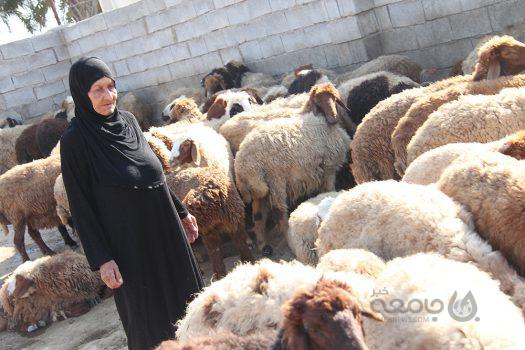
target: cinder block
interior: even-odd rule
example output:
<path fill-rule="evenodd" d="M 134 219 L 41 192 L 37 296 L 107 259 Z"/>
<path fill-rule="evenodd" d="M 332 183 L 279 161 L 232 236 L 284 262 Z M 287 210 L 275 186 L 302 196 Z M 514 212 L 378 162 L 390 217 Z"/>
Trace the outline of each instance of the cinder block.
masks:
<path fill-rule="evenodd" d="M 120 8 L 120 9 L 107 12 L 103 14 L 107 28 L 110 29 L 114 27 L 123 26 L 130 22 L 130 19 L 128 11 L 127 12 L 125 8 Z"/>
<path fill-rule="evenodd" d="M 77 22 L 76 24 L 71 24 L 63 26 L 62 31 L 62 33 L 67 43 L 70 43 L 76 40 L 77 40 L 83 36 L 81 29 Z"/>
<path fill-rule="evenodd" d="M 389 5 L 388 6 L 391 21 L 394 27 L 402 27 L 411 25 L 420 24 L 425 22 L 425 17 L 424 13 L 423 8 L 419 0 L 407 0 L 405 1 Z"/>
<path fill-rule="evenodd" d="M 181 44 L 177 44 L 170 46 L 172 58 L 173 58 L 173 61 L 179 61 L 187 59 L 191 57 L 191 55 L 187 46 L 186 43 L 179 43 Z"/>
<path fill-rule="evenodd" d="M 102 32 L 84 37 L 78 40 L 78 43 L 80 46 L 81 51 L 82 49 L 82 53 L 87 53 L 94 50 L 105 47 L 106 45 L 106 34 L 105 32 Z"/>
<path fill-rule="evenodd" d="M 44 81 L 44 77 L 41 71 L 37 69 L 34 69 L 20 75 L 16 75 L 12 76 L 12 79 L 15 89 L 25 87 L 27 87 L 43 83 Z"/>
<path fill-rule="evenodd" d="M 222 66 L 222 61 L 220 56 L 218 52 L 212 52 L 199 57 L 202 68 L 206 72 L 210 71 L 215 68 Z"/>
<path fill-rule="evenodd" d="M 5 93 L 4 96 L 7 108 L 11 108 L 19 106 L 37 101 L 33 91 L 32 87 L 27 87 Z"/>
<path fill-rule="evenodd" d="M 28 113 L 30 118 L 37 117 L 42 115 L 54 109 L 53 107 L 54 103 L 53 98 L 49 97 L 42 100 L 31 102 L 27 107 Z"/>
<path fill-rule="evenodd" d="M 94 16 L 77 23 L 74 25 L 80 26 L 80 31 L 81 29 L 82 36 L 87 36 L 100 31 L 106 30 L 107 28 L 103 14 L 99 14 Z"/>
<path fill-rule="evenodd" d="M 296 52 L 300 57 L 303 64 L 311 63 L 315 67 L 320 67 L 324 68 L 327 67 L 327 61 L 323 49 L 319 47 L 320 48 L 311 48 L 300 50 Z"/>
<path fill-rule="evenodd" d="M 220 50 L 219 53 L 223 66 L 227 63 L 232 60 L 242 61 L 242 57 L 240 52 L 238 48 L 236 47 L 230 47 L 232 48 L 228 48 Z"/>
<path fill-rule="evenodd" d="M 134 3 L 127 6 L 121 8 L 117 10 L 118 12 L 122 13 L 122 15 L 127 17 L 131 21 L 133 21 L 146 16 L 151 13 L 150 12 L 146 6 L 147 2 L 145 1 L 139 1 Z"/>
<path fill-rule="evenodd" d="M 413 50 L 418 48 L 417 37 L 415 31 L 413 27 L 406 27 L 402 28 L 396 29 L 390 31 L 381 33 L 380 38 L 384 53 L 385 54 L 397 53 L 405 51 Z"/>
<path fill-rule="evenodd" d="M 232 6 L 230 6 L 226 8 L 226 14 L 230 25 L 235 25 L 239 24 L 244 23 L 250 20 L 250 16 L 247 2 L 243 2 Z"/>
<path fill-rule="evenodd" d="M 68 45 L 68 49 L 69 55 L 71 58 L 75 58 L 80 56 L 84 53 L 83 52 L 77 40 L 74 42 L 73 42 Z"/>
<path fill-rule="evenodd" d="M 213 0 L 193 0 L 192 3 L 194 8 L 197 15 L 201 15 L 215 9 L 213 2 Z"/>
<path fill-rule="evenodd" d="M 308 43 L 304 31 L 301 29 L 292 32 L 281 34 L 282 43 L 286 52 L 291 52 L 306 48 Z"/>
<path fill-rule="evenodd" d="M 281 12 L 272 13 L 264 16 L 261 18 L 267 23 L 266 29 L 267 35 L 279 34 L 287 31 L 291 28 L 288 24 L 287 19 L 285 13 L 281 11 Z"/>
<path fill-rule="evenodd" d="M 368 56 L 365 44 L 363 40 L 357 40 L 349 43 L 345 43 L 337 45 L 339 62 L 339 66 L 343 66 L 348 65 L 359 62 L 367 61 L 369 59 Z"/>
<path fill-rule="evenodd" d="M 61 80 L 59 80 L 53 83 L 49 83 L 39 87 L 36 87 L 35 90 L 36 96 L 38 100 L 45 99 L 45 98 L 65 92 L 65 88 Z"/>
<path fill-rule="evenodd" d="M 277 11 L 287 9 L 293 7 L 295 4 L 295 0 L 269 0 L 269 2 L 270 6 L 273 11 Z"/>
<path fill-rule="evenodd" d="M 174 34 L 171 28 L 169 28 L 156 32 L 144 38 L 146 42 L 146 47 L 147 51 L 151 51 L 163 47 L 169 46 L 175 43 Z"/>
<path fill-rule="evenodd" d="M 324 3 L 325 9 L 327 13 L 329 21 L 330 20 L 332 20 L 337 19 L 341 17 L 341 13 L 338 5 L 337 0 L 325 0 Z"/>
<path fill-rule="evenodd" d="M 165 3 L 168 8 L 174 6 L 175 6 L 181 3 L 186 0 L 164 0 Z"/>
<path fill-rule="evenodd" d="M 327 28 L 329 24 L 325 23 L 322 23 L 304 28 L 304 31 L 308 47 L 313 47 L 327 44 L 331 43 L 331 40 L 329 32 Z"/>
<path fill-rule="evenodd" d="M 218 30 L 207 34 L 203 36 L 204 40 L 206 44 L 207 51 L 215 51 L 228 47 L 227 41 L 222 30 Z"/>
<path fill-rule="evenodd" d="M 53 48 L 58 62 L 66 60 L 70 58 L 67 47 L 68 46 L 63 45 L 54 47 Z"/>
<path fill-rule="evenodd" d="M 222 33 L 223 36 L 225 41 L 226 47 L 236 46 L 241 43 L 245 42 L 245 33 L 243 29 L 241 24 L 241 26 L 232 26 L 221 29 L 213 33 Z"/>
<path fill-rule="evenodd" d="M 237 3 L 235 2 L 239 2 L 239 0 L 213 0 L 213 1 L 215 8 L 220 8 L 228 6 Z"/>
<path fill-rule="evenodd" d="M 42 68 L 40 67 L 48 66 L 57 62 L 53 49 L 47 49 L 25 57 L 27 65 L 33 69 Z"/>
<path fill-rule="evenodd" d="M 146 15 L 151 15 L 166 9 L 166 5 L 164 0 L 148 0 L 146 1 L 142 1 L 142 2 L 146 8 Z"/>
<path fill-rule="evenodd" d="M 122 60 L 120 61 L 114 62 L 113 64 L 115 71 L 116 76 L 119 77 L 125 76 L 129 74 L 131 72 L 130 71 L 127 65 L 127 61 L 126 60 Z"/>
<path fill-rule="evenodd" d="M 452 35 L 454 39 L 460 39 L 470 37 L 477 35 L 491 33 L 492 29 L 488 13 L 486 8 L 473 10 L 450 16 L 449 19 L 452 31 Z"/>
<path fill-rule="evenodd" d="M 0 96 L 0 113 L 4 112 L 7 108 L 4 98 L 1 94 Z"/>
<path fill-rule="evenodd" d="M 374 0 L 338 0 L 339 8 L 342 17 L 346 16 L 358 14 L 358 13 L 372 9 L 374 6 Z"/>
<path fill-rule="evenodd" d="M 262 18 L 258 18 L 242 25 L 244 34 L 245 41 L 249 41 L 266 37 L 269 34 L 266 32 L 267 24 Z"/>
<path fill-rule="evenodd" d="M 357 39 L 362 36 L 360 32 L 356 16 L 352 16 L 350 17 L 342 18 L 338 20 L 334 21 L 328 23 L 328 30 L 332 43 L 338 43 L 345 42 Z"/>
<path fill-rule="evenodd" d="M 192 40 L 187 42 L 188 47 L 190 51 L 192 57 L 195 57 L 200 56 L 204 54 L 208 51 L 206 45 L 206 43 L 203 37 L 201 37 L 196 39 L 192 39 Z"/>
<path fill-rule="evenodd" d="M 108 64 L 110 63 L 118 60 L 116 50 L 115 52 L 114 47 L 110 46 L 111 47 L 104 47 L 90 52 L 86 54 L 86 55 L 98 57 Z"/>
<path fill-rule="evenodd" d="M 269 0 L 247 0 L 246 3 L 248 4 L 249 16 L 250 19 L 254 19 L 264 15 L 271 12 L 272 10 L 269 3 Z"/>
<path fill-rule="evenodd" d="M 145 50 L 146 44 L 144 37 L 140 37 L 122 43 L 116 44 L 114 47 L 116 54 L 116 59 L 118 60 L 128 58 L 145 52 L 148 50 Z"/>
<path fill-rule="evenodd" d="M 16 117 L 17 119 L 24 120 L 23 116 L 17 111 L 13 109 L 8 109 L 4 111 L 0 111 L 0 119 L 4 119 L 8 117 Z"/>
<path fill-rule="evenodd" d="M 48 82 L 52 82 L 62 78 L 66 78 L 68 77 L 70 68 L 72 63 L 68 60 L 67 61 L 63 61 L 58 63 L 54 65 L 43 68 L 42 67 L 42 72 L 46 81 Z"/>
<path fill-rule="evenodd" d="M 259 41 L 251 41 L 241 44 L 239 47 L 240 50 L 243 58 L 243 61 L 248 62 L 252 62 L 260 59 L 263 58 L 263 57 L 260 46 L 258 42 Z"/>
<path fill-rule="evenodd" d="M 131 28 L 132 24 L 123 26 L 110 28 L 108 31 L 103 32 L 105 44 L 109 46 L 117 44 L 134 38 Z"/>
<path fill-rule="evenodd" d="M 498 0 L 459 0 L 461 1 L 462 9 L 466 11 L 494 4 L 501 2 Z"/>
<path fill-rule="evenodd" d="M 431 21 L 424 24 L 415 26 L 415 30 L 416 34 L 419 45 L 422 48 L 442 43 L 448 42 L 452 40 L 452 30 L 449 22 L 449 18 L 447 17 Z"/>
<path fill-rule="evenodd" d="M 378 7 L 386 5 L 393 3 L 396 3 L 404 0 L 374 0 L 374 3 L 375 7 Z"/>
<path fill-rule="evenodd" d="M 339 67 L 339 63 L 338 50 L 336 45 L 327 45 L 322 48 L 325 55 L 325 57 L 327 61 L 327 66 L 325 67 L 330 68 Z"/>
<path fill-rule="evenodd" d="M 171 75 L 170 68 L 167 65 L 163 66 L 157 67 L 152 70 L 155 75 L 156 75 L 157 79 L 157 84 L 161 84 L 169 82 L 172 80 Z"/>
<path fill-rule="evenodd" d="M 60 30 L 54 29 L 43 34 L 32 37 L 32 44 L 35 51 L 39 51 L 44 49 L 51 48 L 63 45 L 63 43 L 60 34 Z"/>
<path fill-rule="evenodd" d="M 1 79 L 0 82 L 0 93 L 6 93 L 6 92 L 14 90 L 14 85 L 11 77 L 6 77 L 8 78 Z"/>
<path fill-rule="evenodd" d="M 371 11 L 366 11 L 361 13 L 357 15 L 359 29 L 362 36 L 366 36 L 378 32 L 379 26 L 374 10 L 369 10 Z"/>
<path fill-rule="evenodd" d="M 388 7 L 387 6 L 383 6 L 374 9 L 375 14 L 379 25 L 379 28 L 383 31 L 393 28 L 388 11 Z"/>
<path fill-rule="evenodd" d="M 473 48 L 473 47 L 469 39 L 463 39 L 448 43 L 442 44 L 425 49 L 416 51 L 415 54 L 420 57 L 416 62 L 423 64 L 424 67 L 430 67 L 443 68 L 450 67 L 467 56 Z"/>
<path fill-rule="evenodd" d="M 523 22 L 524 15 L 525 11 L 525 2 L 521 0 L 515 0 L 513 1 L 505 1 L 488 7 L 488 9 L 493 30 L 498 31 L 504 30 L 508 26 Z"/>
<path fill-rule="evenodd" d="M 432 20 L 438 18 L 443 17 L 462 12 L 461 2 L 457 0 L 441 0 L 437 1 L 433 0 L 421 0 L 425 15 L 426 20 Z"/>
<path fill-rule="evenodd" d="M 328 20 L 328 16 L 325 8 L 321 2 L 315 2 L 290 9 L 284 12 L 288 23 L 289 28 L 293 30 L 303 27 L 305 23 L 312 24 L 323 22 Z"/>
<path fill-rule="evenodd" d="M 146 24 L 144 18 L 142 18 L 131 22 L 128 24 L 128 28 L 131 32 L 134 38 L 145 36 L 147 33 Z"/>
<path fill-rule="evenodd" d="M 34 53 L 34 49 L 33 48 L 31 39 L 20 40 L 16 41 L 0 46 L 0 50 L 4 59 L 16 58 L 20 57 Z"/>
<path fill-rule="evenodd" d="M 270 57 L 282 54 L 286 51 L 280 36 L 279 35 L 275 35 L 264 38 L 260 40 L 259 44 L 261 51 L 263 59 L 264 58 Z"/>
<path fill-rule="evenodd" d="M 227 14 L 227 10 L 225 9 L 218 9 L 220 10 L 215 10 L 208 13 L 202 16 L 203 17 L 205 18 L 205 22 L 206 22 L 208 26 L 206 32 L 212 31 L 229 26 L 230 25 Z"/>
<path fill-rule="evenodd" d="M 191 75 L 194 71 L 192 59 L 185 59 L 187 60 L 179 61 L 169 65 L 169 68 L 171 73 L 172 79 L 177 79 Z"/>

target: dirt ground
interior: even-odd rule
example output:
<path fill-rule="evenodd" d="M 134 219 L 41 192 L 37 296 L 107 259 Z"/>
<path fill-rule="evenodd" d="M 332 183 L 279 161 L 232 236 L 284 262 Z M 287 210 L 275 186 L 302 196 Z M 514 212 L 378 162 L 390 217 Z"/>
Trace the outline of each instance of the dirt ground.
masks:
<path fill-rule="evenodd" d="M 57 322 L 27 335 L 6 331 L 0 333 L 0 350 L 16 350 L 20 349 L 35 350 L 68 350 L 72 349 L 87 350 L 114 350 L 127 349 L 125 336 L 112 297 L 97 305 L 87 313 L 79 317 Z M 13 231 L 7 236 L 0 237 L 0 278 L 2 282 L 22 261 L 13 244 Z M 273 260 L 292 260 L 293 256 L 282 237 L 274 237 L 270 240 L 274 249 Z M 57 230 L 42 230 L 42 238 L 52 249 L 58 252 L 68 249 L 64 244 L 60 235 Z M 32 260 L 42 256 L 38 248 L 26 233 L 26 249 Z M 211 268 L 209 262 L 200 263 L 206 283 L 210 284 Z M 229 271 L 239 261 L 237 256 L 230 256 L 224 261 Z M 227 244 L 226 251 L 235 251 Z M 79 238 L 73 237 L 77 242 Z"/>

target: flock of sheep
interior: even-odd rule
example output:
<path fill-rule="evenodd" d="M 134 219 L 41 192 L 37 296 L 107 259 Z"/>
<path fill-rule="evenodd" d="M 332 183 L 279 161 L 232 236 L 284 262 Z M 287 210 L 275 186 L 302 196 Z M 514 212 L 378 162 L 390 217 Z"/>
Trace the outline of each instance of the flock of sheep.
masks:
<path fill-rule="evenodd" d="M 168 184 L 197 219 L 202 241 L 213 268 L 214 280 L 188 305 L 186 315 L 178 324 L 176 340 L 163 342 L 157 349 L 525 349 L 525 331 L 525 167 L 525 73 L 525 45 L 509 36 L 497 36 L 483 40 L 462 64 L 462 74 L 420 87 L 421 67 L 401 55 L 382 56 L 344 74 L 304 65 L 279 80 L 272 76 L 251 72 L 243 63 L 232 61 L 202 77 L 202 89 L 183 88 L 174 92 L 162 112 L 163 126 L 156 125 L 148 105 L 132 92 L 119 99 L 119 108 L 133 112 L 144 131 L 144 136 L 164 167 Z M 98 299 L 111 295 L 80 253 L 69 251 L 31 261 L 24 247 L 25 229 L 46 256 L 54 253 L 41 238 L 38 230 L 57 226 L 68 247 L 77 246 L 65 227 L 72 223 L 60 172 L 59 139 L 74 114 L 73 101 L 66 99 L 60 111 L 52 113 L 34 125 L 20 125 L 11 118 L 0 132 L 0 225 L 7 235 L 9 223 L 15 230 L 14 243 L 24 261 L 4 282 L 0 290 L 0 327 L 30 331 L 52 321 L 86 312 Z M 427 321 L 399 322 L 384 305 L 426 298 L 449 303 L 448 311 L 437 314 L 424 307 L 415 316 Z M 254 256 L 274 254 L 268 233 L 284 238 L 298 261 L 289 262 L 255 261 Z M 228 273 L 224 261 L 224 234 L 229 235 L 243 262 Z M 452 316 L 466 310 L 476 313 L 474 319 L 462 320 Z M 387 290 L 378 302 L 375 290 Z"/>

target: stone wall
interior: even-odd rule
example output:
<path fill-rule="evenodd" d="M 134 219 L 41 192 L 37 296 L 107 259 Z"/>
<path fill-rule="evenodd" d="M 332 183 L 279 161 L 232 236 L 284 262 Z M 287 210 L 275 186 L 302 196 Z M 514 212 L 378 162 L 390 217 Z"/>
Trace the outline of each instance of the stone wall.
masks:
<path fill-rule="evenodd" d="M 179 86 L 197 86 L 202 74 L 233 59 L 243 60 L 252 70 L 279 75 L 303 63 L 312 63 L 316 66 L 342 70 L 353 68 L 381 54 L 401 53 L 409 56 L 426 68 L 435 67 L 443 74 L 471 51 L 480 36 L 495 32 L 505 31 L 507 27 L 523 21 L 525 17 L 525 1 L 521 0 L 143 0 L 126 7 L 98 15 L 73 25 L 60 27 L 38 36 L 0 46 L 0 118 L 10 115 L 19 115 L 24 119 L 36 117 L 58 106 L 67 94 L 68 88 L 67 74 L 71 63 L 83 55 L 96 55 L 105 60 L 116 74 L 119 91 L 135 91 L 144 96 L 157 110 L 171 90 Z"/>

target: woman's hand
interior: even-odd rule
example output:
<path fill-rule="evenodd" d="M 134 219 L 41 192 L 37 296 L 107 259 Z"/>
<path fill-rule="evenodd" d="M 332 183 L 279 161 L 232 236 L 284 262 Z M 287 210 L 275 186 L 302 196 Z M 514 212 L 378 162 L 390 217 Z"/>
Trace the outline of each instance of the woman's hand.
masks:
<path fill-rule="evenodd" d="M 115 260 L 111 260 L 100 266 L 100 274 L 103 281 L 109 288 L 113 289 L 117 289 L 123 284 L 123 280 L 121 274 Z"/>
<path fill-rule="evenodd" d="M 198 227 L 196 219 L 193 215 L 189 214 L 185 218 L 181 220 L 186 236 L 189 242 L 192 243 L 198 238 Z"/>

